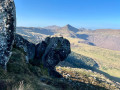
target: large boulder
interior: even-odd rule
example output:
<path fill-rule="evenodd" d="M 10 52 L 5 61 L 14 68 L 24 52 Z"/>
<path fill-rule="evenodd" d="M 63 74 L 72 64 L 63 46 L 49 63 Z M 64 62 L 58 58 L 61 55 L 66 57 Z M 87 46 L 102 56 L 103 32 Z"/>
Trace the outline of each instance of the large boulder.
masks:
<path fill-rule="evenodd" d="M 51 37 L 53 38 L 47 37 L 43 42 L 37 45 L 37 52 L 36 54 L 38 59 L 41 60 L 42 60 L 43 65 L 48 68 L 49 74 L 54 77 L 62 77 L 60 74 L 55 71 L 55 66 L 61 61 L 65 60 L 67 57 L 71 52 L 70 46 L 70 42 L 66 39 L 65 39 L 62 37 Z"/>
<path fill-rule="evenodd" d="M 14 42 L 14 34 L 16 30 L 16 14 L 14 2 L 13 0 L 0 0 L 0 65 L 5 69 L 6 69 L 6 65 L 9 60 L 9 59 L 11 55 L 12 46 Z"/>
<path fill-rule="evenodd" d="M 35 56 L 35 44 L 32 43 L 23 38 L 21 35 L 17 34 L 15 34 L 15 39 L 14 46 L 18 48 L 23 49 L 26 54 L 26 61 L 29 62 L 29 60 L 33 60 Z"/>
<path fill-rule="evenodd" d="M 47 67 L 53 68 L 61 61 L 65 60 L 67 57 L 71 52 L 70 46 L 70 42 L 66 39 L 65 39 L 62 37 L 55 37 L 49 38 L 50 37 L 46 38 L 45 43 L 47 43 L 47 47 L 45 51 L 43 57 L 42 55 L 42 60 L 43 64 Z"/>

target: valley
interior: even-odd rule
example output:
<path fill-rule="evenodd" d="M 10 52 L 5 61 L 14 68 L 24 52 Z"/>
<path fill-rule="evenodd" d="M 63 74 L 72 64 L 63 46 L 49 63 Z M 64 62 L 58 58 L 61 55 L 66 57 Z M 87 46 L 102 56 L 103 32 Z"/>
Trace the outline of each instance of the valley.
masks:
<path fill-rule="evenodd" d="M 17 33 L 21 35 L 28 40 L 36 44 L 40 42 L 46 38 L 44 37 L 49 37 L 56 36 L 60 37 L 62 36 L 69 40 L 71 44 L 71 48 L 73 53 L 64 61 L 57 66 L 62 65 L 62 67 L 66 67 L 64 66 L 75 68 L 82 68 L 89 69 L 94 70 L 92 69 L 97 69 L 103 72 L 105 72 L 109 78 L 113 77 L 117 77 L 115 78 L 112 78 L 113 81 L 114 79 L 118 81 L 116 78 L 120 78 L 120 64 L 119 66 L 120 58 L 120 30 L 105 29 L 97 30 L 91 30 L 83 28 L 78 29 L 68 24 L 69 25 L 67 25 L 63 27 L 55 26 L 51 26 L 42 28 L 26 27 L 17 27 Z M 105 73 L 100 73 L 103 74 Z M 87 60 L 88 58 L 88 62 Z"/>

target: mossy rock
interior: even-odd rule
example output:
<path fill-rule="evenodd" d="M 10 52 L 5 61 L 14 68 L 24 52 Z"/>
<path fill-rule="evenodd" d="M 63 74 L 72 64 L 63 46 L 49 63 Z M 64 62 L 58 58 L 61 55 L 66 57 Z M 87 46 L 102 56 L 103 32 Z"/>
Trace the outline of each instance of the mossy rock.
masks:
<path fill-rule="evenodd" d="M 22 49 L 18 48 L 13 48 L 12 53 L 12 55 L 7 65 L 7 70 L 9 73 L 22 74 L 27 74 L 31 75 L 29 74 L 35 75 L 39 77 L 42 75 L 48 76 L 48 71 L 46 67 L 45 69 L 41 63 L 39 66 L 33 66 L 32 64 L 28 63 L 26 63 L 26 59 L 25 58 L 26 54 L 25 53 Z"/>
<path fill-rule="evenodd" d="M 26 62 L 25 55 L 25 53 L 21 50 L 15 49 L 14 47 L 12 54 L 12 55 L 7 65 L 7 71 L 9 72 L 21 74 L 22 73 L 30 73 L 30 71 Z"/>

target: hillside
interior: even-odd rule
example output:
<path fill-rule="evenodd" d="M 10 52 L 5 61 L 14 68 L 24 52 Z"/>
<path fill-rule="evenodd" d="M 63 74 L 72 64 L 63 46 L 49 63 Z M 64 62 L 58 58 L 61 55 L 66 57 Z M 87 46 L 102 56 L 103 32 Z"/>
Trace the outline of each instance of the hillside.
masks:
<path fill-rule="evenodd" d="M 88 84 L 88 85 L 91 84 L 98 86 L 106 87 L 108 89 L 113 90 L 116 88 L 111 88 L 111 86 L 116 86 L 114 87 L 120 88 L 120 83 L 116 82 L 118 83 L 112 81 L 107 78 L 102 74 L 100 74 L 91 70 L 87 70 L 82 68 L 76 68 L 66 67 L 62 67 L 58 66 L 60 67 L 56 67 L 56 70 L 63 75 L 63 77 L 67 78 L 71 80 L 79 81 L 80 82 L 84 82 Z"/>
<path fill-rule="evenodd" d="M 76 79 L 78 78 L 74 77 L 68 78 L 53 78 L 49 76 L 47 68 L 44 68 L 42 64 L 39 66 L 34 66 L 30 64 L 26 63 L 25 57 L 25 53 L 22 49 L 16 48 L 14 47 L 12 51 L 13 53 L 7 66 L 8 67 L 7 72 L 0 68 L 0 89 L 3 90 L 78 90 L 76 89 L 82 90 L 84 89 L 97 90 L 95 89 L 100 90 L 113 89 L 117 89 L 119 88 L 117 84 L 111 81 L 103 76 L 101 77 L 99 74 L 96 74 L 90 71 L 90 72 L 86 71 L 82 69 L 79 70 L 78 75 L 85 78 Z M 66 72 L 67 73 L 71 74 L 69 75 L 73 75 L 76 73 L 72 74 L 70 73 L 68 71 L 66 67 L 66 69 L 62 68 L 64 71 L 64 76 Z M 96 79 L 90 78 L 88 77 L 90 73 L 92 73 L 94 77 L 98 78 Z M 61 71 L 59 67 L 57 70 L 59 72 Z M 74 70 L 77 74 L 78 69 Z M 69 69 L 70 71 L 71 73 L 73 69 Z M 90 82 L 94 82 L 95 83 L 90 83 Z M 102 79 L 101 81 L 100 76 Z M 84 73 L 82 72 L 83 70 L 84 72 Z M 61 74 L 63 74 L 62 72 Z M 86 76 L 87 74 L 88 76 Z M 79 80 L 81 81 L 78 81 Z M 86 81 L 87 80 L 89 81 Z"/>
<path fill-rule="evenodd" d="M 63 36 L 69 40 L 70 41 L 72 50 L 75 54 L 72 53 L 68 58 L 68 59 L 60 65 L 65 66 L 66 66 L 78 68 L 82 67 L 87 69 L 88 67 L 93 70 L 94 69 L 101 70 L 97 72 L 104 74 L 113 80 L 115 80 L 119 81 L 120 75 L 119 76 L 120 70 L 120 64 L 119 66 L 120 59 L 119 61 L 120 55 L 119 49 L 120 45 L 120 35 L 119 30 L 108 30 L 104 29 L 100 30 L 96 30 L 92 31 L 84 28 L 82 29 L 77 29 L 70 25 L 63 26 L 65 27 L 52 26 L 45 29 L 43 28 L 26 28 L 22 27 L 17 28 L 17 33 L 18 33 L 22 35 L 26 38 L 26 37 L 29 38 L 29 40 L 35 43 L 39 42 L 47 36 Z M 41 33 L 42 31 L 46 32 L 46 29 L 50 32 L 50 34 L 46 33 Z M 41 40 L 37 37 L 40 35 L 42 39 Z M 89 61 L 86 60 L 89 60 L 90 64 L 86 63 Z M 93 66 L 96 65 L 97 65 L 97 68 Z M 33 39 L 30 39 L 31 37 Z M 109 75 L 106 75 L 107 73 Z M 23 32 L 22 34 L 20 33 Z M 92 65 L 92 68 L 90 68 L 91 67 Z M 35 40 L 34 38 L 35 36 Z M 81 59 L 82 58 L 84 59 Z M 79 63 L 81 64 L 78 64 Z"/>
<path fill-rule="evenodd" d="M 120 41 L 119 42 L 120 38 L 120 30 L 114 30 L 108 29 L 110 30 L 104 29 L 103 30 L 99 30 L 84 32 L 78 32 L 78 38 L 85 39 L 83 40 L 88 41 L 92 43 L 96 46 L 103 48 L 114 50 L 120 51 L 120 45 L 119 47 Z"/>
<path fill-rule="evenodd" d="M 93 58 L 95 60 L 99 66 L 99 70 L 100 70 L 107 73 L 112 76 L 117 77 L 119 77 L 114 79 L 117 80 L 119 82 L 120 79 L 117 78 L 120 78 L 119 72 L 120 74 L 120 70 L 119 67 L 120 69 L 119 61 L 120 63 L 119 57 L 120 59 L 120 52 L 118 51 L 114 51 L 106 49 L 100 48 L 95 46 L 91 46 L 83 44 L 80 44 L 79 47 L 76 47 L 71 50 L 82 55 Z"/>
<path fill-rule="evenodd" d="M 99 69 L 99 65 L 96 63 L 94 59 L 87 57 L 83 55 L 77 53 L 71 52 L 71 53 L 65 61 L 59 63 L 58 66 L 65 67 L 78 68 L 80 68 L 91 69 L 91 70 L 95 68 L 98 69 Z"/>
<path fill-rule="evenodd" d="M 97 82 L 99 80 L 90 79 L 94 82 L 96 82 L 96 84 L 92 84 L 92 83 L 89 84 L 84 81 L 77 81 L 73 79 L 72 78 L 70 82 L 70 80 L 65 78 L 51 78 L 48 74 L 47 68 L 44 68 L 42 65 L 42 64 L 39 66 L 34 66 L 30 64 L 27 64 L 25 58 L 25 54 L 23 50 L 18 48 L 13 48 L 13 53 L 7 66 L 8 67 L 7 71 L 9 72 L 6 72 L 0 68 L 0 89 L 3 90 L 39 90 L 58 90 L 73 90 L 80 89 L 78 90 L 89 89 L 96 90 L 96 89 L 100 90 L 111 89 L 117 89 L 118 87 L 115 83 L 105 78 L 105 82 L 107 83 L 104 83 L 104 81 L 101 81 L 101 84 Z M 86 78 L 87 80 L 87 77 Z"/>
<path fill-rule="evenodd" d="M 30 63 L 26 63 L 26 57 L 27 53 L 22 49 L 15 46 L 17 45 L 14 45 L 14 47 L 12 50 L 12 55 L 7 65 L 7 72 L 0 68 L 0 89 L 3 90 L 47 90 L 75 90 L 79 89 L 80 90 L 88 89 L 93 90 L 104 90 L 108 89 L 115 90 L 113 89 L 119 90 L 120 88 L 119 86 L 120 84 L 116 82 L 112 81 L 103 75 L 91 70 L 82 69 L 85 68 L 89 68 L 87 69 L 94 68 L 99 68 L 99 67 L 95 61 L 91 58 L 72 52 L 70 56 L 67 60 L 68 60 L 69 64 L 74 65 L 72 68 L 71 66 L 67 67 L 56 67 L 56 71 L 57 71 L 65 78 L 58 78 L 52 77 L 49 75 L 48 68 L 46 68 L 41 64 L 37 65 L 37 66 Z M 79 63 L 76 63 L 77 60 L 80 60 Z M 34 60 L 35 62 L 37 61 L 35 60 Z M 63 64 L 62 64 L 62 65 L 66 66 Z M 77 67 L 79 68 L 74 68 Z M 76 58 L 76 62 L 75 60 Z M 63 63 L 62 61 L 61 63 Z M 80 62 L 80 66 L 79 64 Z M 73 58 L 75 59 L 72 59 Z M 73 63 L 74 61 L 74 64 Z M 85 67 L 86 66 L 88 67 Z"/>

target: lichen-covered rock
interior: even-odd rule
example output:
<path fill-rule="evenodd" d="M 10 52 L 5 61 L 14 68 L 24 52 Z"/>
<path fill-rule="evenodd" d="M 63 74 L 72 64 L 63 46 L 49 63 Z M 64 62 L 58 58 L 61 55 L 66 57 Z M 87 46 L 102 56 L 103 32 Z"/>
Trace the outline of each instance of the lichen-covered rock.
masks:
<path fill-rule="evenodd" d="M 60 74 L 57 73 L 54 68 L 55 68 L 56 65 L 61 61 L 65 60 L 67 57 L 71 52 L 70 46 L 70 42 L 66 39 L 65 39 L 62 37 L 51 37 L 53 38 L 47 37 L 49 38 L 46 38 L 44 44 L 45 42 L 47 44 L 47 48 L 46 46 L 44 53 L 42 57 L 42 63 L 45 64 L 43 65 L 49 69 L 50 76 L 51 75 L 56 77 L 60 77 Z"/>
<path fill-rule="evenodd" d="M 11 57 L 11 52 L 12 46 L 14 42 L 14 35 L 16 28 L 16 14 L 14 2 L 13 0 L 0 0 L 0 65 L 5 69 L 6 69 L 6 65 L 9 60 L 10 55 Z"/>
<path fill-rule="evenodd" d="M 34 59 L 35 55 L 35 45 L 32 43 L 31 43 L 25 39 L 21 36 L 17 34 L 15 34 L 15 44 L 14 42 L 15 47 L 16 47 L 20 48 L 24 50 L 26 54 L 26 61 L 29 62 L 29 60 Z"/>
<path fill-rule="evenodd" d="M 44 41 L 42 41 L 42 42 L 36 45 L 36 57 L 35 55 L 36 59 L 39 59 L 40 60 L 45 51 L 47 47 L 47 43 Z"/>
<path fill-rule="evenodd" d="M 48 37 L 44 40 L 46 41 L 43 41 L 40 43 L 36 45 L 35 45 L 32 43 L 31 43 L 25 39 L 21 36 L 17 34 L 15 34 L 15 44 L 14 42 L 15 47 L 17 47 L 24 50 L 26 52 L 27 62 L 29 62 L 33 65 L 34 65 L 38 66 L 42 64 L 46 67 L 47 67 L 50 75 L 54 77 L 62 77 L 57 71 L 56 73 L 55 67 L 59 62 L 65 60 L 67 57 L 71 52 L 70 46 L 70 42 L 66 39 L 65 39 L 62 37 L 51 37 L 53 38 Z"/>

